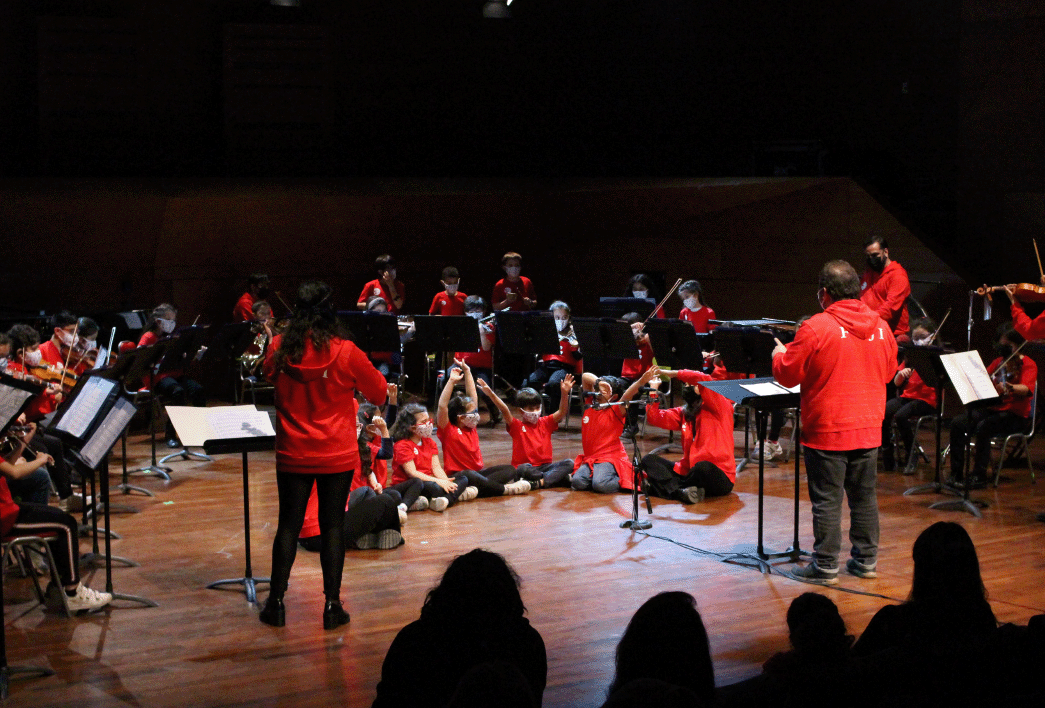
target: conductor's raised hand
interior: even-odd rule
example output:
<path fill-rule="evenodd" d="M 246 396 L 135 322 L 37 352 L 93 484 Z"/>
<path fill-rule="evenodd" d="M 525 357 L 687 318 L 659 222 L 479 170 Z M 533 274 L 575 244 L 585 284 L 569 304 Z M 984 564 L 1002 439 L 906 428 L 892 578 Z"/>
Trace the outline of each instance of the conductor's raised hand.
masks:
<path fill-rule="evenodd" d="M 775 346 L 772 352 L 772 356 L 774 357 L 780 354 L 783 354 L 787 352 L 787 348 L 778 338 L 774 337 Z"/>

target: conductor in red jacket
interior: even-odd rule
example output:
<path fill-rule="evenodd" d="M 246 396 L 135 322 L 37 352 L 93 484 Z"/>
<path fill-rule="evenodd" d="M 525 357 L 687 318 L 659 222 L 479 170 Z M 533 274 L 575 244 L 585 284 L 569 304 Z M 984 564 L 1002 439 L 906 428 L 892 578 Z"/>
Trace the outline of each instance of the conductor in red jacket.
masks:
<path fill-rule="evenodd" d="M 851 574 L 865 578 L 876 577 L 879 525 L 876 492 L 876 466 L 886 399 L 886 384 L 894 373 L 898 347 L 888 324 L 860 300 L 860 281 L 853 267 L 845 261 L 830 261 L 821 269 L 817 298 L 825 312 L 813 316 L 799 327 L 793 342 L 785 346 L 778 341 L 773 353 L 773 375 L 782 386 L 801 385 L 801 425 L 809 494 L 812 504 L 814 539 L 813 563 L 792 572 L 795 577 L 829 585 L 838 584 L 838 557 L 841 546 L 841 510 L 844 490 L 850 510 L 851 557 L 846 566 Z"/>
<path fill-rule="evenodd" d="M 273 545 L 270 592 L 259 619 L 266 624 L 282 627 L 285 622 L 283 599 L 296 553 L 298 539 L 313 484 L 318 490 L 321 547 L 320 556 L 326 601 L 323 617 L 324 629 L 332 629 L 350 621 L 339 599 L 345 551 L 343 532 L 345 509 L 352 478 L 360 464 L 356 439 L 357 390 L 378 406 L 386 400 L 386 382 L 365 354 L 341 333 L 331 299 L 331 287 L 317 280 L 301 284 L 292 318 L 284 334 L 274 337 L 263 366 L 267 378 L 274 384 L 277 416 L 276 435 L 276 468 L 279 503 L 278 525 Z"/>

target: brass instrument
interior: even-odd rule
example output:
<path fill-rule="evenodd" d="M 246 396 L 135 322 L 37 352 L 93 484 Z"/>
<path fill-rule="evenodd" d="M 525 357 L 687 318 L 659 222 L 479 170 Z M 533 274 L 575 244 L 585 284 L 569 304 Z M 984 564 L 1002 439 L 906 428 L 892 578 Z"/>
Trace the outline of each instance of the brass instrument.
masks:
<path fill-rule="evenodd" d="M 255 375 L 257 368 L 263 359 L 270 340 L 269 332 L 264 323 L 259 322 L 252 325 L 251 330 L 255 336 L 253 341 L 236 360 L 243 366 L 244 375 Z"/>

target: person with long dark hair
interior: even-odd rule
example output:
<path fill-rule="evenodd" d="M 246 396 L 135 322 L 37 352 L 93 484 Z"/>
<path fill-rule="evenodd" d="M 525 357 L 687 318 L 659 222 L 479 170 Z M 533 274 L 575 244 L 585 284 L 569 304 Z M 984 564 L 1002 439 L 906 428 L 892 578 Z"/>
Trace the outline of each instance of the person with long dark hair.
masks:
<path fill-rule="evenodd" d="M 284 599 L 311 488 L 315 484 L 318 494 L 321 545 L 320 554 L 326 600 L 322 626 L 329 630 L 350 621 L 339 599 L 345 551 L 343 528 L 347 500 L 354 471 L 359 468 L 356 390 L 373 403 L 382 404 L 386 397 L 386 382 L 360 349 L 339 329 L 329 286 L 321 281 L 307 281 L 299 287 L 293 315 L 285 333 L 274 338 L 266 357 L 264 369 L 268 379 L 274 383 L 277 416 L 276 464 L 279 511 L 278 526 L 273 544 L 270 592 L 260 616 L 261 621 L 276 627 L 285 625 Z"/>
<path fill-rule="evenodd" d="M 616 649 L 616 675 L 607 692 L 611 697 L 634 680 L 655 679 L 690 690 L 706 705 L 712 705 L 715 691 L 714 673 L 708 636 L 692 595 L 680 591 L 661 592 L 646 601 L 634 614 Z"/>
<path fill-rule="evenodd" d="M 519 577 L 500 554 L 477 548 L 452 560 L 437 586 L 428 591 L 419 619 L 403 628 L 393 641 L 384 660 L 373 708 L 431 708 L 446 706 L 470 667 L 489 662 L 506 662 L 518 668 L 528 685 L 533 698 L 531 705 L 540 707 L 547 677 L 547 657 L 543 639 L 524 616 L 526 611 L 519 589 Z"/>

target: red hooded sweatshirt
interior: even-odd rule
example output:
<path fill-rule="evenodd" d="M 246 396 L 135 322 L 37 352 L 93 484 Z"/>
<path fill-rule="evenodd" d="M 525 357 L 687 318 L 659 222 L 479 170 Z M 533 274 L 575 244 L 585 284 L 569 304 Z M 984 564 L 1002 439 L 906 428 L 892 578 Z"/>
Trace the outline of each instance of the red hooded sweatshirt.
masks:
<path fill-rule="evenodd" d="M 274 355 L 281 342 L 281 336 L 275 336 L 266 356 L 264 370 L 267 377 L 274 384 L 277 415 L 276 436 L 277 471 L 305 473 L 335 473 L 359 469 L 356 420 L 358 406 L 355 396 L 357 388 L 367 400 L 379 405 L 386 400 L 386 382 L 360 349 L 351 342 L 334 338 L 324 350 L 316 351 L 310 340 L 306 340 L 306 349 L 299 363 L 289 363 L 286 371 L 276 372 L 274 365 Z"/>
<path fill-rule="evenodd" d="M 814 449 L 839 451 L 879 447 L 881 443 L 881 430 L 886 400 L 885 387 L 896 369 L 897 345 L 888 324 L 859 299 L 847 299 L 832 303 L 826 310 L 803 323 L 786 352 L 773 357 L 773 375 L 786 388 L 801 384 L 802 443 Z"/>

